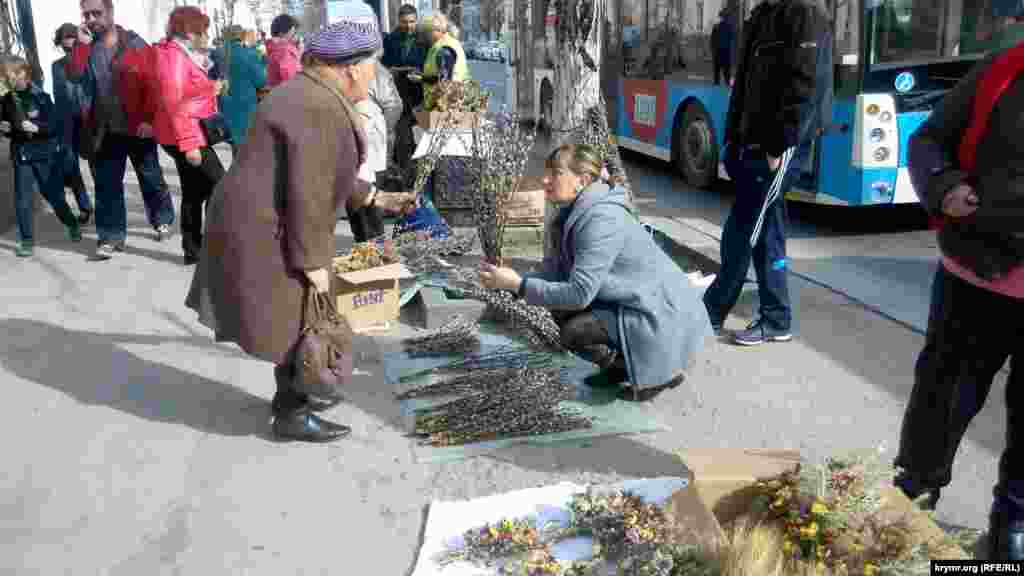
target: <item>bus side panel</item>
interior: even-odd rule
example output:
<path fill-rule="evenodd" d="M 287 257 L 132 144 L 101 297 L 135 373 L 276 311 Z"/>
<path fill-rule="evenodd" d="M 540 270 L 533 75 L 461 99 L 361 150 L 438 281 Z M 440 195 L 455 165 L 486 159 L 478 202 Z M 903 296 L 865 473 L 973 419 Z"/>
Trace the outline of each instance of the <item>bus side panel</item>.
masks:
<path fill-rule="evenodd" d="M 620 146 L 667 161 L 672 161 L 673 130 L 677 113 L 681 113 L 681 104 L 693 100 L 698 102 L 708 114 L 719 147 L 723 146 L 725 119 L 728 108 L 729 92 L 727 88 L 699 83 L 627 79 L 621 81 L 620 90 L 621 97 L 617 103 L 617 125 L 615 131 Z"/>
<path fill-rule="evenodd" d="M 671 148 L 672 138 L 672 123 L 677 113 L 681 115 L 683 113 L 681 106 L 691 100 L 698 102 L 707 113 L 714 133 L 717 145 L 720 151 L 724 143 L 724 136 L 729 102 L 730 90 L 724 86 L 718 86 L 705 83 L 683 82 L 672 82 L 669 89 L 670 93 L 669 102 L 672 115 L 669 119 L 670 124 L 665 135 L 667 147 Z M 720 153 L 719 157 L 720 161 L 722 157 Z"/>
<path fill-rule="evenodd" d="M 907 154 L 910 138 L 931 114 L 926 112 L 912 112 L 900 113 L 896 115 L 897 129 L 899 139 L 898 174 L 896 182 L 893 203 L 919 203 L 919 197 L 911 182 L 908 169 Z"/>
<path fill-rule="evenodd" d="M 817 141 L 821 148 L 818 183 L 818 189 L 812 201 L 819 203 L 858 206 L 863 204 L 866 177 L 863 169 L 854 167 L 851 162 L 854 142 L 852 128 L 846 131 L 830 130 Z M 845 124 L 853 127 L 856 102 L 851 99 L 837 98 L 833 99 L 832 120 L 833 125 Z"/>
<path fill-rule="evenodd" d="M 671 161 L 671 148 L 664 136 L 668 122 L 666 119 L 668 107 L 668 83 L 663 80 L 651 80 L 623 79 L 620 85 L 620 98 L 617 104 L 618 128 L 616 134 L 618 143 L 621 147 L 667 161 Z"/>

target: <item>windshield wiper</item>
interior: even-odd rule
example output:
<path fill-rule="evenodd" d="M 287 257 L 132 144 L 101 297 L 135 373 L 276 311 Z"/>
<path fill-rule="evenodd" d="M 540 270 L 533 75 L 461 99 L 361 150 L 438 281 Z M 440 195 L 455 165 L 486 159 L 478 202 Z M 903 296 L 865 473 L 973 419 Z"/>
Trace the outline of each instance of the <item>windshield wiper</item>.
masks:
<path fill-rule="evenodd" d="M 903 108 L 906 110 L 916 110 L 925 107 L 929 104 L 942 99 L 950 90 L 940 90 L 938 91 L 931 92 L 918 96 L 912 97 L 908 97 L 903 100 Z"/>

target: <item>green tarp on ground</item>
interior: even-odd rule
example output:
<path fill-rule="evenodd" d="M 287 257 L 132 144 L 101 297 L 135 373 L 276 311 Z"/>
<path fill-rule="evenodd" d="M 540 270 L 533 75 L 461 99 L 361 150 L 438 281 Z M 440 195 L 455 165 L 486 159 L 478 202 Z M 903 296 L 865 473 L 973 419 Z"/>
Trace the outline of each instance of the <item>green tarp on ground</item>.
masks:
<path fill-rule="evenodd" d="M 557 358 L 568 370 L 569 378 L 577 385 L 578 398 L 563 405 L 577 408 L 593 420 L 593 427 L 589 429 L 545 435 L 503 439 L 466 445 L 439 448 L 417 445 L 413 451 L 418 462 L 445 462 L 469 458 L 518 444 L 542 445 L 603 436 L 654 432 L 670 430 L 667 426 L 657 420 L 643 404 L 618 400 L 616 394 L 617 388 L 592 388 L 583 382 L 584 378 L 597 372 L 596 366 L 569 353 Z M 396 394 L 431 381 L 428 375 L 408 384 L 400 382 L 401 377 L 426 369 L 444 365 L 461 357 L 451 356 L 424 358 L 411 358 L 402 351 L 383 355 L 384 377 Z M 482 352 L 515 345 L 522 346 L 520 341 L 502 333 L 502 329 L 486 322 L 481 329 Z M 415 409 L 445 402 L 452 398 L 405 399 L 400 405 L 405 430 L 412 431 Z"/>

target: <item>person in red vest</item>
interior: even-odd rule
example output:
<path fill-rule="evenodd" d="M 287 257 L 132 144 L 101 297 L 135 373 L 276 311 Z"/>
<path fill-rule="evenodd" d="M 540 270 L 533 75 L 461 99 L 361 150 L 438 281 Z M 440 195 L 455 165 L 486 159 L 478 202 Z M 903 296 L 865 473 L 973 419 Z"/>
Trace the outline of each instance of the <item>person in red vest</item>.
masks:
<path fill-rule="evenodd" d="M 156 97 L 150 75 L 155 69 L 150 46 L 137 34 L 114 24 L 113 0 L 79 0 L 84 23 L 79 41 L 73 48 L 66 69 L 68 80 L 81 85 L 90 105 L 81 144 L 85 157 L 93 159 L 96 177 L 95 198 L 95 222 L 98 238 L 95 260 L 108 260 L 124 248 L 127 232 L 127 210 L 125 200 L 124 178 L 127 160 L 130 159 L 137 175 L 149 221 L 160 241 L 169 238 L 175 217 L 173 202 L 163 180 L 156 143 L 151 136 Z"/>
<path fill-rule="evenodd" d="M 1024 45 L 1019 36 L 1008 33 L 1007 38 L 1017 37 L 1019 42 L 985 59 L 946 96 L 910 141 L 908 162 L 912 181 L 930 215 L 942 219 L 938 234 L 942 257 L 934 282 L 925 346 L 917 359 L 914 386 L 904 417 L 896 464 L 901 470 L 895 483 L 911 499 L 922 499 L 926 508 L 936 507 L 940 489 L 951 483 L 953 459 L 972 418 L 981 411 L 997 372 L 1010 360 L 1010 373 L 1006 388 L 1007 430 L 990 517 L 989 560 L 1024 561 L 1024 338 L 1020 338 L 1024 317 L 1024 175 L 1020 152 L 1023 146 L 1021 120 L 1024 116 Z M 1010 26 L 1024 26 L 1024 3 L 1020 0 L 996 1 L 997 16 Z"/>

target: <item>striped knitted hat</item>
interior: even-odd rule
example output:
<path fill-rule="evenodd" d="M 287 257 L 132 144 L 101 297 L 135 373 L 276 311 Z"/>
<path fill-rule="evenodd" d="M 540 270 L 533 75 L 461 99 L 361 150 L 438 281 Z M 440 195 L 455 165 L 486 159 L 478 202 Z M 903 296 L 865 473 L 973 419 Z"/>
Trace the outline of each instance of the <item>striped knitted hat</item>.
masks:
<path fill-rule="evenodd" d="M 341 9 L 332 10 L 329 16 L 334 21 L 313 34 L 308 40 L 305 52 L 322 60 L 337 64 L 343 64 L 357 61 L 372 56 L 382 48 L 382 40 L 374 11 L 364 2 L 357 0 L 350 2 L 332 3 L 332 5 Z"/>

